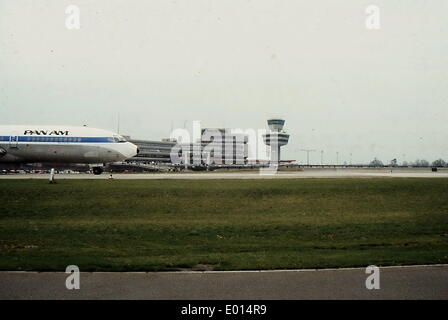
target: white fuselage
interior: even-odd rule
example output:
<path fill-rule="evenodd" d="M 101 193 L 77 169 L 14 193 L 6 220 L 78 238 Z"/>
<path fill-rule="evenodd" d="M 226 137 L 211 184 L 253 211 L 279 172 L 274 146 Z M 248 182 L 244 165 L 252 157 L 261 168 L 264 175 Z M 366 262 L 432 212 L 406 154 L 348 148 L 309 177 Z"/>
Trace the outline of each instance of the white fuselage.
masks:
<path fill-rule="evenodd" d="M 56 126 L 28 126 L 0 125 L 0 162 L 19 163 L 83 163 L 92 164 L 118 162 L 134 156 L 139 152 L 137 146 L 127 141 L 121 136 L 108 131 L 86 127 Z"/>

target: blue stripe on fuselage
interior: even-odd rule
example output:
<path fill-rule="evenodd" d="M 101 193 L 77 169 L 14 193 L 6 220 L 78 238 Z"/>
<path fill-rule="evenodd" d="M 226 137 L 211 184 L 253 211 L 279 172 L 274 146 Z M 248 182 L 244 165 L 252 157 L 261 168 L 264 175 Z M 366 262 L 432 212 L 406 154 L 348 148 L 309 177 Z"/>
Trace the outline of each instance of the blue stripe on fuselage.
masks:
<path fill-rule="evenodd" d="M 59 136 L 0 136 L 0 141 L 5 142 L 10 142 L 8 141 L 16 142 L 16 141 L 20 142 L 43 143 L 114 143 L 114 139 L 111 137 L 81 137 Z"/>

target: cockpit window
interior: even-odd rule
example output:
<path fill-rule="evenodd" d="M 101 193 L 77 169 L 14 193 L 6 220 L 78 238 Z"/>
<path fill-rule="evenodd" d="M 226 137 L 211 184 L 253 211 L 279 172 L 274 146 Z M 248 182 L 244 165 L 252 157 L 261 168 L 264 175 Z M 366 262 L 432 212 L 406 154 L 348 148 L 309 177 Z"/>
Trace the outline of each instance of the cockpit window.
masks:
<path fill-rule="evenodd" d="M 116 143 L 120 143 L 127 142 L 127 141 L 123 136 L 119 135 L 114 135 L 114 140 Z"/>

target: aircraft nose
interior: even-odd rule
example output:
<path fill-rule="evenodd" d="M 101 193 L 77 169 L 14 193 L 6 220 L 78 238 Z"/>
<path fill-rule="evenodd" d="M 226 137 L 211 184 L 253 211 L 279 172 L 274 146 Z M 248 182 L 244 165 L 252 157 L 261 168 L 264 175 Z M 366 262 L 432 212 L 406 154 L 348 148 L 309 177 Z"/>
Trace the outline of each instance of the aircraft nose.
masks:
<path fill-rule="evenodd" d="M 121 144 L 121 149 L 120 153 L 122 154 L 124 160 L 131 158 L 137 155 L 138 154 L 140 150 L 139 149 L 135 144 L 128 142 L 124 144 Z"/>
<path fill-rule="evenodd" d="M 140 151 L 138 147 L 139 146 L 134 145 L 136 144 L 131 144 L 132 148 L 130 149 L 132 149 L 131 153 L 132 153 L 131 157 L 133 157 L 137 155 Z"/>

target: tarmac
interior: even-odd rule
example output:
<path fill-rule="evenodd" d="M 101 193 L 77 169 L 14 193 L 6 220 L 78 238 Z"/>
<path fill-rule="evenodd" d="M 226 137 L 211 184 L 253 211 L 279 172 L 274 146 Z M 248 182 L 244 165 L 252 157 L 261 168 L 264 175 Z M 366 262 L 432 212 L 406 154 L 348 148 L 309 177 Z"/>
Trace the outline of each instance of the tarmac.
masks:
<path fill-rule="evenodd" d="M 80 273 L 80 289 L 67 290 L 65 281 L 69 275 L 63 272 L 0 272 L 0 299 L 5 300 L 54 299 L 58 300 L 73 299 L 91 299 L 95 300 L 112 299 L 185 300 L 303 300 L 315 299 L 328 300 L 383 300 L 388 299 L 411 300 L 448 300 L 448 265 L 435 265 L 431 266 L 380 267 L 379 289 L 367 289 L 366 280 L 369 275 L 364 268 L 313 270 L 265 271 L 205 272 L 144 272 L 116 273 L 110 272 Z"/>
<path fill-rule="evenodd" d="M 314 178 L 448 178 L 448 169 L 443 169 L 433 173 L 429 168 L 419 169 L 339 169 L 306 169 L 303 171 L 281 171 L 275 172 L 267 170 L 259 171 L 245 171 L 235 172 L 235 170 L 228 172 L 199 172 L 189 173 L 185 172 L 177 173 L 140 173 L 136 174 L 130 173 L 118 173 L 112 175 L 113 179 L 152 179 L 156 180 L 167 179 L 199 180 L 214 179 L 287 179 Z M 106 173 L 97 176 L 92 174 L 78 173 L 80 174 L 56 174 L 54 179 L 94 179 L 105 180 L 110 179 L 110 175 Z M 0 175 L 0 179 L 49 179 L 49 174 L 7 174 L 5 175 Z"/>

